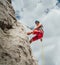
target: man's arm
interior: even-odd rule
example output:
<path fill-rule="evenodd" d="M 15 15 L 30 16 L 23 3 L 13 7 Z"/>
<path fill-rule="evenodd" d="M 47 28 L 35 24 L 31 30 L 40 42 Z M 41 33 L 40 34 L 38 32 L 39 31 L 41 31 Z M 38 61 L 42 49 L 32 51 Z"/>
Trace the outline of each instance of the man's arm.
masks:
<path fill-rule="evenodd" d="M 34 30 L 38 29 L 42 24 L 39 24 Z"/>
<path fill-rule="evenodd" d="M 33 31 L 29 32 L 26 34 L 29 35 L 33 33 Z"/>

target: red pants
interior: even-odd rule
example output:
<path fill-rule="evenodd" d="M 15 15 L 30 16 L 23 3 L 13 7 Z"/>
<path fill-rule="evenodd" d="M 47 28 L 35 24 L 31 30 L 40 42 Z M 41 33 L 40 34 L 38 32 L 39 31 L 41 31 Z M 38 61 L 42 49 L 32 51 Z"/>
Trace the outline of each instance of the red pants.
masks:
<path fill-rule="evenodd" d="M 39 30 L 34 30 L 33 33 L 34 34 L 36 35 L 30 40 L 35 41 L 39 39 L 42 39 L 44 32 L 45 31 Z"/>

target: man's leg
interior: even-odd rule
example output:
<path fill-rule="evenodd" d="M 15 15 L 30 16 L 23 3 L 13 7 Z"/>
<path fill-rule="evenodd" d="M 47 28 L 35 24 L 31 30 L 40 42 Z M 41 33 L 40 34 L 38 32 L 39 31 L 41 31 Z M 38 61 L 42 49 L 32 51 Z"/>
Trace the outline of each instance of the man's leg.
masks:
<path fill-rule="evenodd" d="M 41 43 L 42 41 L 43 34 L 39 34 L 35 36 L 30 40 L 30 44 L 31 43 L 39 39 L 40 39 Z"/>
<path fill-rule="evenodd" d="M 38 40 L 38 36 L 37 35 L 33 37 L 29 42 L 31 43 L 37 40 Z"/>
<path fill-rule="evenodd" d="M 29 32 L 28 35 L 32 34 L 36 34 L 36 36 L 35 36 L 28 42 L 33 43 L 31 42 L 38 40 L 39 38 L 42 43 L 43 32 L 37 31 L 39 30 L 34 30 L 33 32 Z M 40 33 L 39 34 L 39 32 L 40 32 Z"/>

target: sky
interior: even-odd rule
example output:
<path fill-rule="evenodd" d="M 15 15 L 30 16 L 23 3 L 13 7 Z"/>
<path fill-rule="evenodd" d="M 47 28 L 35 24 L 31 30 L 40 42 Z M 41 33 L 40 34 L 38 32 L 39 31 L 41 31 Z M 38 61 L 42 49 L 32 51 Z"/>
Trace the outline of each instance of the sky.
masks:
<path fill-rule="evenodd" d="M 58 0 L 59 2 L 60 4 L 60 0 Z"/>
<path fill-rule="evenodd" d="M 44 28 L 44 36 L 43 41 L 41 44 L 40 40 L 38 40 L 34 42 L 30 45 L 33 53 L 33 55 L 37 60 L 39 65 L 43 65 L 43 63 L 46 63 L 44 65 L 60 65 L 60 7 L 59 9 L 57 2 L 58 4 L 58 0 L 12 0 L 12 4 L 15 10 L 16 14 L 16 16 L 22 24 L 32 27 L 35 26 L 34 21 L 37 20 L 38 20 L 43 24 Z M 28 28 L 26 28 L 27 33 L 28 32 Z M 42 54 L 44 56 L 42 59 Z M 31 36 L 28 37 L 31 38 Z"/>

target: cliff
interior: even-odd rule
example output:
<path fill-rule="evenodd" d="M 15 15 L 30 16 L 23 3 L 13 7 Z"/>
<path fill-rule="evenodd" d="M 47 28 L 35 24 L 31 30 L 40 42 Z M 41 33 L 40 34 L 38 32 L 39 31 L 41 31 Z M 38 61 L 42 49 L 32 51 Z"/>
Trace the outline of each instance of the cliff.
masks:
<path fill-rule="evenodd" d="M 11 0 L 0 0 L 0 65 L 37 65 L 36 61 L 34 60 L 32 54 L 30 46 L 27 35 L 26 34 L 26 33 L 22 24 L 18 22 L 17 21 L 15 17 L 15 12 L 11 4 Z"/>

